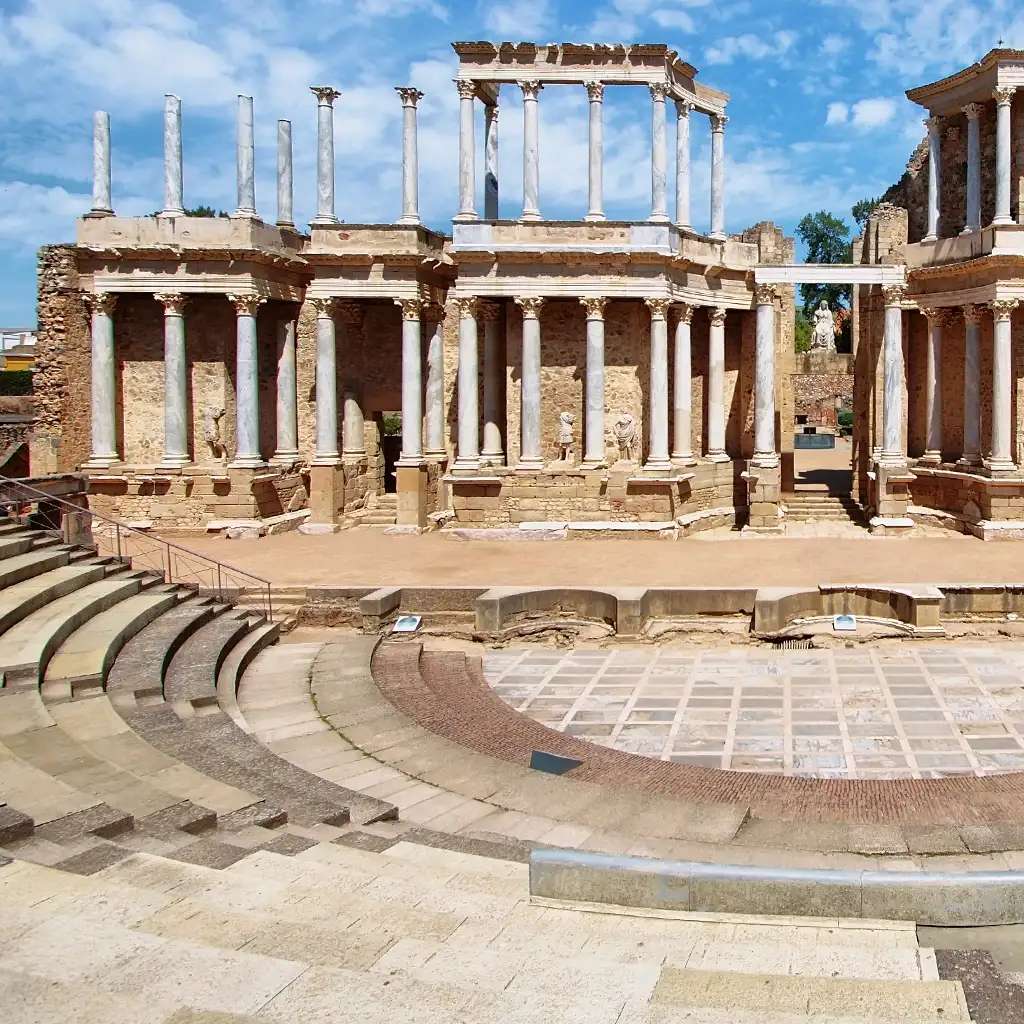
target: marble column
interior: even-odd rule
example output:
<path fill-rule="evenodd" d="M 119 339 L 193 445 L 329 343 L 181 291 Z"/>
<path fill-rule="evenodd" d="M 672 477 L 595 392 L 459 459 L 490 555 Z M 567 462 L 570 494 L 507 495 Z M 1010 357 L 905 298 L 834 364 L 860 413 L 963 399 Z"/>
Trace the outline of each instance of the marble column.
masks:
<path fill-rule="evenodd" d="M 891 464 L 900 464 L 906 461 L 903 446 L 903 393 L 902 303 L 906 295 L 905 285 L 883 286 L 884 311 L 883 364 L 883 443 L 879 461 Z"/>
<path fill-rule="evenodd" d="M 499 220 L 498 141 L 498 103 L 484 105 L 485 125 L 484 156 L 485 164 L 484 201 L 484 216 L 486 220 Z"/>
<path fill-rule="evenodd" d="M 319 297 L 309 300 L 316 313 L 315 442 L 314 465 L 335 465 L 341 460 L 338 445 L 336 324 L 334 318 L 336 299 L 332 297 Z"/>
<path fill-rule="evenodd" d="M 116 299 L 115 293 L 97 292 L 82 295 L 91 314 L 91 448 L 87 468 L 103 469 L 118 461 L 116 421 L 116 366 L 112 316 Z"/>
<path fill-rule="evenodd" d="M 445 424 L 444 345 L 444 330 L 445 308 L 439 304 L 428 304 L 423 310 L 423 318 L 429 325 L 428 330 L 426 363 L 427 371 L 425 390 L 425 455 L 428 459 L 441 460 L 447 457 Z"/>
<path fill-rule="evenodd" d="M 712 114 L 711 118 L 712 144 L 711 213 L 710 237 L 724 240 L 726 236 L 725 227 L 725 162 L 724 132 L 728 117 L 724 115 Z"/>
<path fill-rule="evenodd" d="M 756 321 L 755 350 L 754 441 L 754 460 L 764 467 L 778 465 L 778 456 L 776 452 L 775 417 L 775 291 L 772 285 L 755 285 Z"/>
<path fill-rule="evenodd" d="M 168 93 L 165 97 L 164 124 L 164 207 L 161 216 L 172 217 L 184 215 L 183 198 L 183 165 L 181 123 L 181 99 L 175 95 Z"/>
<path fill-rule="evenodd" d="M 471 471 L 479 469 L 479 359 L 477 322 L 476 318 L 479 302 L 476 297 L 466 297 L 455 300 L 459 315 L 458 415 L 456 460 L 453 469 Z"/>
<path fill-rule="evenodd" d="M 981 103 L 972 103 L 965 106 L 963 110 L 968 120 L 967 178 L 966 199 L 966 225 L 962 233 L 970 233 L 981 229 L 981 169 L 980 118 L 984 108 Z"/>
<path fill-rule="evenodd" d="M 522 309 L 521 436 L 520 457 L 517 470 L 534 472 L 543 469 L 543 460 L 541 446 L 541 335 L 539 316 L 544 299 L 536 296 L 518 297 L 514 300 Z"/>
<path fill-rule="evenodd" d="M 927 231 L 922 241 L 934 241 L 938 238 L 939 228 L 941 184 L 941 117 L 931 116 L 922 122 L 927 127 L 929 142 L 927 207 Z"/>
<path fill-rule="evenodd" d="M 644 303 L 649 307 L 651 320 L 649 383 L 650 419 L 648 457 L 644 469 L 649 470 L 666 470 L 670 468 L 668 426 L 668 311 L 672 300 L 665 298 L 647 298 Z"/>
<path fill-rule="evenodd" d="M 588 211 L 584 219 L 588 221 L 602 221 L 606 220 L 603 208 L 603 99 L 604 85 L 599 82 L 587 82 L 586 86 L 589 102 L 588 167 Z"/>
<path fill-rule="evenodd" d="M 239 95 L 237 117 L 237 207 L 234 217 L 255 219 L 257 216 L 255 190 L 255 171 L 254 167 L 255 153 L 253 100 L 251 96 Z"/>
<path fill-rule="evenodd" d="M 277 225 L 281 227 L 294 228 L 293 209 L 293 175 L 292 130 L 291 122 L 287 120 L 279 120 L 277 138 Z"/>
<path fill-rule="evenodd" d="M 666 177 L 667 173 L 666 128 L 666 103 L 667 85 L 663 83 L 650 83 L 649 88 L 652 100 L 652 198 L 650 222 L 668 223 Z"/>
<path fill-rule="evenodd" d="M 342 389 L 343 408 L 342 413 L 342 458 L 347 461 L 361 461 L 367 458 L 362 397 L 356 386 L 347 386 Z M 344 324 L 344 339 L 343 352 L 350 352 L 360 342 L 354 336 L 360 331 L 363 321 L 363 310 L 360 302 L 350 301 L 339 301 L 334 308 L 336 320 Z"/>
<path fill-rule="evenodd" d="M 539 93 L 544 86 L 538 81 L 522 81 L 518 83 L 523 93 L 524 113 L 523 184 L 524 201 L 522 214 L 520 219 L 524 221 L 538 221 L 542 219 L 539 207 L 540 173 L 539 166 L 539 124 L 538 109 Z"/>
<path fill-rule="evenodd" d="M 691 326 L 693 306 L 686 304 L 675 307 L 675 320 L 673 374 L 673 438 L 671 462 L 682 465 L 692 465 L 695 461 L 692 449 L 692 367 Z"/>
<path fill-rule="evenodd" d="M 710 323 L 709 340 L 708 385 L 708 413 L 707 456 L 710 461 L 719 462 L 729 461 L 725 448 L 725 400 L 724 396 L 725 374 L 725 327 L 727 310 L 721 306 L 709 310 Z"/>
<path fill-rule="evenodd" d="M 967 468 L 981 466 L 980 355 L 980 324 L 985 308 L 977 305 L 964 305 L 963 310 L 965 329 L 963 452 L 959 464 Z"/>
<path fill-rule="evenodd" d="M 1011 104 L 1017 88 L 1011 86 L 997 88 L 993 94 L 996 104 L 996 198 L 993 225 L 1014 223 L 1011 213 L 1011 177 L 1012 155 L 1011 124 Z"/>
<path fill-rule="evenodd" d="M 992 374 L 992 417 L 990 470 L 998 472 L 1009 472 L 1015 469 L 1012 450 L 1012 358 L 1011 315 L 1018 302 L 1015 298 L 989 302 L 994 322 Z"/>
<path fill-rule="evenodd" d="M 94 217 L 113 216 L 111 200 L 111 160 L 110 137 L 110 120 L 109 113 L 104 111 L 95 111 L 94 117 L 93 162 L 93 200 L 90 215 Z"/>
<path fill-rule="evenodd" d="M 942 335 L 948 311 L 942 309 L 921 307 L 921 312 L 928 321 L 928 332 L 926 356 L 926 378 L 925 382 L 926 398 L 926 438 L 925 451 L 919 462 L 936 465 L 942 463 Z"/>
<path fill-rule="evenodd" d="M 311 91 L 318 100 L 317 171 L 317 215 L 311 223 L 315 225 L 333 225 L 339 223 L 335 213 L 335 161 L 334 138 L 334 112 L 333 103 L 342 94 L 331 86 L 311 87 Z"/>
<path fill-rule="evenodd" d="M 161 466 L 167 468 L 178 468 L 189 463 L 187 428 L 187 380 L 188 374 L 186 358 L 184 312 L 186 297 L 180 293 L 158 293 L 153 296 L 164 307 L 164 445 Z"/>
<path fill-rule="evenodd" d="M 228 299 L 236 308 L 236 451 L 234 460 L 231 464 L 233 468 L 262 468 L 265 464 L 260 452 L 259 421 L 259 385 L 257 329 L 256 319 L 258 308 L 266 299 L 253 295 L 227 295 Z"/>
<path fill-rule="evenodd" d="M 292 317 L 279 322 L 277 326 L 276 422 L 276 450 L 271 461 L 276 464 L 292 466 L 299 458 L 297 423 L 297 368 L 296 345 L 296 322 Z"/>
<path fill-rule="evenodd" d="M 418 151 L 417 128 L 417 104 L 424 94 L 415 88 L 401 88 L 395 88 L 401 99 L 403 110 L 402 141 L 402 214 L 398 223 L 417 225 L 421 223 L 418 208 Z"/>
<path fill-rule="evenodd" d="M 481 463 L 489 465 L 502 465 L 504 461 L 502 442 L 502 393 L 505 369 L 500 351 L 499 319 L 504 307 L 495 303 L 482 303 L 479 308 L 480 317 L 483 321 L 483 435 Z"/>
<path fill-rule="evenodd" d="M 402 444 L 399 463 L 405 466 L 419 466 L 423 464 L 423 412 L 421 328 L 422 299 L 395 299 L 402 312 Z"/>
<path fill-rule="evenodd" d="M 675 187 L 676 219 L 677 227 L 684 230 L 691 230 L 690 193 L 690 114 L 695 107 L 689 100 L 675 100 L 677 120 L 676 147 L 676 183 Z"/>
<path fill-rule="evenodd" d="M 605 366 L 604 313 L 608 299 L 601 297 L 584 297 L 579 300 L 586 310 L 586 343 L 584 455 L 581 467 L 591 469 L 606 466 L 605 437 Z"/>
<path fill-rule="evenodd" d="M 460 209 L 453 219 L 458 222 L 479 220 L 475 207 L 475 149 L 474 104 L 476 92 L 476 82 L 468 80 L 458 80 L 456 83 L 460 99 L 459 170 Z"/>

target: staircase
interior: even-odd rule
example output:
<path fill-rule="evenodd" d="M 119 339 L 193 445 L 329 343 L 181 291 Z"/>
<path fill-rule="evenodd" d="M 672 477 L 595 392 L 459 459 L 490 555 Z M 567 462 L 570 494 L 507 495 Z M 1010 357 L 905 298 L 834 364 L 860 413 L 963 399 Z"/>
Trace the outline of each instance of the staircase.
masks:
<path fill-rule="evenodd" d="M 804 490 L 785 495 L 783 501 L 787 508 L 787 520 L 794 522 L 830 522 L 847 523 L 866 528 L 867 524 L 863 509 L 857 501 L 849 494 L 838 494 L 825 491 L 816 491 Z"/>
<path fill-rule="evenodd" d="M 385 493 L 377 495 L 373 506 L 369 508 L 362 521 L 365 525 L 381 527 L 394 526 L 397 521 L 397 493 Z"/>

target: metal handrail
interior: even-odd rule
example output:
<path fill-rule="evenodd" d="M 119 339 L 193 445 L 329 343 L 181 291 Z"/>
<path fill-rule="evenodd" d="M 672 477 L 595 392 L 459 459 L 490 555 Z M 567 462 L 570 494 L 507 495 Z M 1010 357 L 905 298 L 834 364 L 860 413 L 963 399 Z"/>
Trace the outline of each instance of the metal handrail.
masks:
<path fill-rule="evenodd" d="M 112 517 L 60 497 L 51 495 L 16 478 L 5 478 L 0 483 L 0 509 L 14 507 L 16 516 L 21 515 L 20 505 L 37 505 L 37 513 L 28 515 L 29 525 L 60 537 L 66 543 L 91 548 L 101 555 L 108 555 L 163 574 L 165 582 L 216 596 L 217 600 L 233 602 L 244 596 L 248 605 L 255 596 L 268 622 L 273 622 L 271 587 L 269 581 L 190 549 L 131 527 Z M 59 511 L 59 521 L 54 522 L 54 511 Z M 87 492 L 83 490 L 81 498 L 87 502 Z M 98 530 L 93 521 L 103 524 Z"/>

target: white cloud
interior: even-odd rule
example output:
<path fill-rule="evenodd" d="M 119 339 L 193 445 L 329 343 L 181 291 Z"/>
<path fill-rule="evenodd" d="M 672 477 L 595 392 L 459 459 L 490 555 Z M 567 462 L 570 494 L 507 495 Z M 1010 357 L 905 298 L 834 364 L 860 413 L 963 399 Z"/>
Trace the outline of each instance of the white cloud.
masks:
<path fill-rule="evenodd" d="M 852 106 L 852 115 L 851 122 L 854 127 L 865 129 L 875 128 L 886 124 L 891 121 L 896 111 L 896 102 L 886 98 L 871 98 L 859 101 Z"/>
<path fill-rule="evenodd" d="M 719 43 L 706 49 L 704 57 L 705 63 L 712 65 L 731 64 L 737 57 L 759 60 L 771 57 L 778 58 L 786 55 L 798 38 L 798 33 L 790 30 L 781 30 L 769 35 L 749 33 L 740 36 L 726 37 Z"/>
<path fill-rule="evenodd" d="M 543 41 L 542 34 L 548 30 L 552 19 L 552 12 L 549 0 L 479 0 L 478 7 L 482 14 L 485 28 L 496 37 L 494 41 L 515 40 Z"/>
<path fill-rule="evenodd" d="M 828 35 L 822 41 L 821 50 L 825 55 L 835 56 L 845 51 L 850 45 L 848 37 L 836 35 Z"/>
<path fill-rule="evenodd" d="M 659 9 L 652 12 L 651 20 L 661 28 L 676 29 L 688 33 L 696 32 L 696 26 L 692 17 L 684 11 L 680 10 Z"/>
<path fill-rule="evenodd" d="M 847 104 L 840 102 L 834 102 L 829 104 L 826 120 L 826 125 L 845 124 L 847 121 L 849 113 L 849 108 Z"/>

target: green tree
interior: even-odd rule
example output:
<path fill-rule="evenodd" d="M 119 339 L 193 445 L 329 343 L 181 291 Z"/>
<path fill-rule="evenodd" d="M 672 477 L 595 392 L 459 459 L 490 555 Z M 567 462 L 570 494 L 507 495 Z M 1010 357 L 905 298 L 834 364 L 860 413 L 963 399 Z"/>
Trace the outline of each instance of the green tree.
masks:
<path fill-rule="evenodd" d="M 823 210 L 813 214 L 805 215 L 797 225 L 796 233 L 807 247 L 807 263 L 838 264 L 850 262 L 851 258 L 849 235 L 850 229 L 846 222 Z M 849 306 L 851 294 L 850 285 L 805 284 L 800 286 L 804 314 L 809 317 L 822 300 L 828 301 L 830 307 Z"/>
<path fill-rule="evenodd" d="M 813 325 L 802 308 L 797 308 L 795 312 L 794 330 L 795 338 L 794 351 L 799 354 L 810 351 L 813 329 Z"/>
<path fill-rule="evenodd" d="M 852 215 L 862 233 L 865 228 L 870 215 L 882 200 L 880 198 L 860 199 L 852 208 Z"/>

